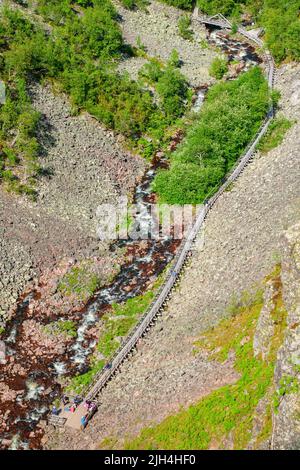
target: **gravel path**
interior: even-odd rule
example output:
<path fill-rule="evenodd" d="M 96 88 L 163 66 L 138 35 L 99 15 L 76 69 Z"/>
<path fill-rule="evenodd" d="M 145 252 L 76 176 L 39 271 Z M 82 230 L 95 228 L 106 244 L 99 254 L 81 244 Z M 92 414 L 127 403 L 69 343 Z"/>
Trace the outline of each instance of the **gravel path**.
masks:
<path fill-rule="evenodd" d="M 257 156 L 234 185 L 233 189 L 222 196 L 208 217 L 205 228 L 205 241 L 202 251 L 195 253 L 162 317 L 140 344 L 135 355 L 124 363 L 119 374 L 108 385 L 101 395 L 102 406 L 83 434 L 74 434 L 65 431 L 60 435 L 49 431 L 47 446 L 67 449 L 96 448 L 104 437 L 115 436 L 122 440 L 127 433 L 134 435 L 143 427 L 153 421 L 157 422 L 181 405 L 185 406 L 221 384 L 232 381 L 234 377 L 230 364 L 212 366 L 202 357 L 193 358 L 193 341 L 203 330 L 217 322 L 226 312 L 226 307 L 234 296 L 239 296 L 244 289 L 251 290 L 273 268 L 280 250 L 280 239 L 282 231 L 300 219 L 300 144 L 299 139 L 300 123 L 298 122 L 288 132 L 282 145 L 265 155 Z M 282 92 L 282 112 L 291 118 L 300 118 L 299 66 L 287 65 L 279 71 L 276 85 Z"/>

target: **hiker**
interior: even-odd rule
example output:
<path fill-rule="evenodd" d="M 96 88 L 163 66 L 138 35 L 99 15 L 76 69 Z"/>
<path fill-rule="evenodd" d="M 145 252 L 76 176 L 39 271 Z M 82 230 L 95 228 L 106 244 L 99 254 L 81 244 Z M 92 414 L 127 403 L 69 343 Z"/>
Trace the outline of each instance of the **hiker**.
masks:
<path fill-rule="evenodd" d="M 82 400 L 80 396 L 77 395 L 77 397 L 76 395 L 73 401 L 76 406 L 80 404 Z"/>
<path fill-rule="evenodd" d="M 74 404 L 72 404 L 70 408 L 70 412 L 73 413 L 74 413 L 76 409 L 76 405 Z"/>
<path fill-rule="evenodd" d="M 94 402 L 90 402 L 89 409 L 88 407 L 89 411 L 93 412 L 96 408 L 96 404 Z"/>
<path fill-rule="evenodd" d="M 81 417 L 81 430 L 83 430 L 86 426 L 88 421 L 87 416 L 88 415 L 85 415 Z"/>
<path fill-rule="evenodd" d="M 52 410 L 52 414 L 56 416 L 58 416 L 59 412 L 59 411 L 55 405 L 53 405 Z"/>
<path fill-rule="evenodd" d="M 64 406 L 68 404 L 69 403 L 69 399 L 65 394 L 62 399 L 63 403 Z"/>

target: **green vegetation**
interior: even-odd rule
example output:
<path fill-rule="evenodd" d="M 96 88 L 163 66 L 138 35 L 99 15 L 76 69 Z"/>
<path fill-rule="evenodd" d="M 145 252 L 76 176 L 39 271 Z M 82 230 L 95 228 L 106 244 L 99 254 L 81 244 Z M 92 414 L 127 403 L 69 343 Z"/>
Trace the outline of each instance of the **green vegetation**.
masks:
<path fill-rule="evenodd" d="M 193 38 L 193 32 L 190 27 L 191 25 L 191 19 L 189 15 L 183 15 L 179 18 L 178 23 L 178 27 L 179 35 L 183 38 L 187 40 L 192 40 Z"/>
<path fill-rule="evenodd" d="M 130 9 L 128 10 L 133 10 L 137 8 L 144 9 L 149 5 L 149 1 L 147 0 L 121 0 L 121 2 L 125 8 Z"/>
<path fill-rule="evenodd" d="M 76 376 L 72 379 L 68 389 L 80 394 L 92 381 L 95 375 L 98 371 L 102 369 L 106 362 L 111 358 L 113 354 L 118 348 L 120 344 L 120 338 L 126 337 L 144 313 L 153 300 L 156 291 L 163 281 L 165 275 L 161 274 L 156 281 L 151 289 L 147 291 L 142 295 L 132 298 L 121 304 L 113 304 L 111 309 L 102 317 L 103 325 L 98 341 L 97 350 L 105 359 L 97 360 L 97 354 L 91 362 L 90 368 L 86 373 Z"/>
<path fill-rule="evenodd" d="M 194 4 L 194 0 L 162 0 L 163 2 L 167 4 L 175 7 L 184 9 L 189 10 L 191 10 Z"/>
<path fill-rule="evenodd" d="M 232 26 L 231 30 L 231 34 L 234 35 L 238 32 L 238 27 L 237 23 L 233 23 Z"/>
<path fill-rule="evenodd" d="M 274 406 L 275 412 L 277 412 L 279 407 L 281 398 L 286 395 L 289 394 L 294 393 L 298 393 L 300 388 L 299 382 L 297 378 L 293 376 L 283 375 L 280 380 L 279 385 L 279 387 L 274 394 Z"/>
<path fill-rule="evenodd" d="M 37 159 L 39 151 L 39 147 L 36 135 L 36 130 L 39 119 L 39 115 L 31 106 L 29 97 L 26 91 L 25 81 L 21 78 L 12 78 L 7 84 L 5 92 L 6 94 L 6 99 L 4 104 L 0 105 L 0 181 L 4 183 L 7 190 L 15 192 L 19 194 L 26 194 L 34 199 L 36 195 L 34 187 L 36 179 L 42 171 L 38 163 Z"/>
<path fill-rule="evenodd" d="M 79 394 L 83 393 L 86 388 L 91 384 L 96 374 L 103 368 L 105 364 L 104 360 L 93 361 L 93 363 L 88 371 L 72 378 L 70 383 L 67 388 L 67 391 L 70 391 Z"/>
<path fill-rule="evenodd" d="M 200 339 L 196 344 L 197 351 L 206 350 L 209 354 L 211 360 L 225 362 L 230 352 L 234 352 L 235 362 L 235 368 L 240 375 L 236 383 L 222 387 L 211 393 L 195 404 L 173 416 L 168 417 L 160 424 L 143 430 L 140 436 L 126 443 L 125 449 L 208 449 L 213 439 L 214 448 L 222 448 L 230 433 L 235 449 L 245 449 L 252 436 L 253 421 L 259 401 L 264 397 L 271 397 L 271 393 L 274 386 L 273 380 L 275 361 L 275 353 L 280 345 L 278 339 L 282 340 L 285 324 L 286 313 L 282 305 L 282 296 L 280 279 L 275 272 L 272 276 L 279 287 L 279 293 L 274 300 L 275 306 L 272 314 L 277 327 L 271 341 L 270 352 L 267 358 L 254 357 L 252 342 L 257 322 L 263 303 L 260 291 L 251 301 L 250 297 L 243 307 L 240 303 L 232 312 L 232 316 L 222 321 L 215 327 L 202 335 Z M 271 429 L 271 406 L 269 402 L 265 411 L 262 430 L 256 439 L 256 444 L 269 437 Z"/>
<path fill-rule="evenodd" d="M 270 103 L 267 83 L 260 68 L 255 67 L 234 81 L 218 83 L 209 90 L 206 100 L 194 123 L 190 127 L 185 139 L 175 152 L 170 155 L 171 161 L 170 168 L 159 172 L 153 184 L 153 190 L 158 193 L 161 202 L 172 204 L 201 203 L 218 188 L 222 179 L 233 166 L 248 144 L 255 135 L 264 119 Z"/>
<path fill-rule="evenodd" d="M 179 117 L 182 116 L 189 102 L 187 84 L 179 71 L 173 54 L 167 67 L 161 73 L 155 85 L 159 98 L 154 97 L 152 90 L 130 79 L 127 74 L 121 75 L 117 72 L 116 67 L 123 53 L 134 54 L 134 49 L 124 45 L 119 25 L 117 13 L 110 0 L 76 1 L 40 0 L 34 4 L 37 13 L 51 28 L 32 23 L 29 17 L 21 12 L 5 7 L 1 8 L 0 31 L 0 78 L 6 83 L 7 97 L 6 103 L 0 106 L 0 120 L 2 129 L 0 136 L 0 178 L 11 190 L 35 196 L 34 185 L 36 178 L 44 173 L 37 161 L 39 150 L 36 134 L 39 115 L 32 109 L 27 91 L 28 85 L 31 81 L 46 79 L 55 80 L 60 89 L 69 94 L 74 112 L 84 109 L 107 126 L 123 134 L 134 147 L 140 147 L 138 143 L 142 138 L 151 144 L 147 146 L 146 153 L 151 155 L 163 140 L 168 127 L 174 125 Z"/>
<path fill-rule="evenodd" d="M 80 299 L 84 301 L 91 297 L 100 286 L 100 280 L 97 274 L 92 269 L 91 263 L 85 262 L 78 266 L 72 267 L 70 271 L 64 275 L 62 279 L 59 283 L 57 288 L 63 295 L 68 296 L 74 295 Z"/>
<path fill-rule="evenodd" d="M 211 64 L 209 71 L 210 75 L 215 78 L 219 80 L 220 79 L 227 73 L 228 69 L 228 64 L 227 60 L 223 58 L 218 57 L 216 58 L 215 58 Z"/>
<path fill-rule="evenodd" d="M 250 2 L 247 0 L 197 0 L 197 4 L 200 10 L 201 10 L 209 15 L 213 15 L 219 13 L 221 13 L 229 17 L 237 17 L 242 11 L 245 4 Z"/>
<path fill-rule="evenodd" d="M 291 0 L 287 2 L 286 0 L 265 0 L 263 6 L 262 12 L 259 19 L 260 24 L 265 27 L 266 32 L 265 37 L 266 44 L 270 49 L 278 63 L 279 62 L 285 59 L 300 60 L 300 20 L 299 18 L 300 0 Z"/>
<path fill-rule="evenodd" d="M 218 13 L 222 13 L 237 20 L 242 12 L 250 12 L 259 25 L 265 29 L 265 41 L 277 62 L 287 59 L 296 60 L 300 61 L 300 21 L 299 16 L 300 0 L 202 0 L 198 0 L 198 5 L 201 10 L 210 15 Z"/>
<path fill-rule="evenodd" d="M 179 69 L 180 65 L 180 59 L 177 51 L 173 49 L 167 64 L 163 64 L 155 58 L 151 58 L 139 71 L 139 81 L 145 86 L 155 90 L 155 94 L 159 101 L 162 114 L 159 123 L 154 125 L 151 131 L 151 138 L 142 136 L 137 143 L 139 151 L 145 158 L 150 158 L 156 150 L 167 142 L 172 134 L 172 132 L 167 132 L 168 129 L 172 130 L 172 126 L 180 123 L 180 119 L 191 102 L 192 93 L 188 86 L 186 79 L 181 73 Z M 161 130 L 165 128 L 165 132 L 162 134 Z"/>
<path fill-rule="evenodd" d="M 208 39 L 201 39 L 199 44 L 201 49 L 208 49 L 209 45 L 208 41 L 206 40 Z"/>
<path fill-rule="evenodd" d="M 277 116 L 271 123 L 267 133 L 264 137 L 260 142 L 258 148 L 264 153 L 265 153 L 280 145 L 282 143 L 285 133 L 292 127 L 292 122 L 286 118 L 282 116 Z"/>
<path fill-rule="evenodd" d="M 188 86 L 185 78 L 177 68 L 179 64 L 179 57 L 173 52 L 166 67 L 160 66 L 156 60 L 153 60 L 148 63 L 140 70 L 139 75 L 146 80 L 149 84 L 153 85 L 160 99 L 162 108 L 166 121 L 170 123 L 174 117 L 180 117 L 184 112 L 189 95 L 188 94 Z"/>
<path fill-rule="evenodd" d="M 117 20 L 117 13 L 109 0 L 103 1 L 95 0 L 88 6 L 79 5 L 81 15 L 76 14 L 70 1 L 59 2 L 60 16 L 55 15 L 57 1 L 38 2 L 38 12 L 49 22 L 53 22 L 53 30 L 50 40 L 46 40 L 48 51 L 44 58 L 47 68 L 46 75 L 57 79 L 63 88 L 70 96 L 74 107 L 78 109 L 84 108 L 107 126 L 116 130 L 133 139 L 147 131 L 154 118 L 161 117 L 161 112 L 155 104 L 150 92 L 140 87 L 126 75 L 119 75 L 116 70 L 117 62 L 125 50 L 120 29 Z M 55 62 L 51 61 L 55 53 Z M 65 8 L 62 13 L 63 4 Z"/>
<path fill-rule="evenodd" d="M 62 334 L 66 336 L 67 337 L 75 338 L 77 335 L 76 323 L 70 320 L 58 320 L 58 321 L 50 323 L 44 327 L 46 333 L 51 335 Z"/>
<path fill-rule="evenodd" d="M 107 359 L 116 351 L 120 344 L 120 340 L 116 338 L 126 337 L 129 332 L 136 323 L 139 318 L 145 311 L 150 304 L 154 297 L 154 292 L 151 290 L 142 295 L 128 300 L 123 304 L 112 304 L 112 310 L 105 314 L 103 318 L 104 323 L 103 332 L 100 336 L 97 348 Z"/>
<path fill-rule="evenodd" d="M 109 359 L 119 346 L 120 342 L 115 338 L 126 337 L 132 328 L 137 322 L 141 316 L 146 310 L 153 300 L 156 291 L 163 281 L 164 275 L 158 276 L 158 278 L 152 288 L 144 293 L 143 295 L 128 299 L 124 304 L 113 304 L 112 309 L 105 314 L 102 319 L 104 323 L 103 331 L 99 338 L 97 349 L 108 359 Z"/>
<path fill-rule="evenodd" d="M 175 49 L 173 49 L 171 53 L 168 61 L 168 65 L 171 67 L 179 68 L 181 66 L 181 62 L 179 54 L 177 50 Z"/>
<path fill-rule="evenodd" d="M 272 408 L 271 403 L 268 403 L 266 407 L 262 416 L 259 417 L 263 420 L 263 425 L 261 430 L 257 437 L 256 436 L 254 448 L 259 450 L 259 446 L 268 439 L 269 439 L 272 434 Z"/>

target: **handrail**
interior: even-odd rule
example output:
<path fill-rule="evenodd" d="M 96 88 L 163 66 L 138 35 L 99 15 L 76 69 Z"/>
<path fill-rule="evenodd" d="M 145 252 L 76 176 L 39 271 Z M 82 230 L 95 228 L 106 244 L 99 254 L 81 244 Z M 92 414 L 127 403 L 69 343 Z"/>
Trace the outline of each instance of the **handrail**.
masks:
<path fill-rule="evenodd" d="M 155 297 L 143 316 L 128 336 L 125 344 L 121 345 L 111 359 L 109 367 L 98 372 L 95 376 L 93 383 L 88 387 L 85 399 L 92 400 L 96 398 L 99 393 L 111 378 L 120 365 L 136 344 L 145 332 L 163 305 L 171 291 L 191 249 L 195 239 L 203 225 L 208 213 L 219 198 L 232 182 L 238 178 L 253 155 L 258 144 L 263 135 L 267 132 L 270 123 L 274 116 L 274 110 L 271 104 L 267 116 L 267 117 L 253 140 L 247 147 L 239 160 L 237 165 L 226 178 L 221 187 L 207 200 L 197 216 L 195 223 L 185 238 L 183 239 L 167 275 L 164 283 L 158 290 Z M 272 90 L 274 77 L 275 67 L 273 59 L 270 53 L 267 50 L 264 55 L 266 62 L 267 69 L 266 74 L 267 76 L 269 89 Z M 208 18 L 201 19 L 196 16 L 195 19 L 207 24 L 217 24 L 227 29 L 232 27 L 231 23 L 227 20 L 215 20 Z M 243 28 L 238 28 L 238 32 L 261 47 L 263 42 Z"/>

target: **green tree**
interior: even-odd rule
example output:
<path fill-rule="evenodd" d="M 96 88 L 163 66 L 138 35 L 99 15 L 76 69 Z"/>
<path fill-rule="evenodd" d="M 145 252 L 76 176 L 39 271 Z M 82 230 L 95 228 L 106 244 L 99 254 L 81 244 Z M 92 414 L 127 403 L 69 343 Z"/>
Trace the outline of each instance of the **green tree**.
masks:
<path fill-rule="evenodd" d="M 220 58 L 218 57 L 214 59 L 211 65 L 209 70 L 209 74 L 213 77 L 217 79 L 221 79 L 227 73 L 228 69 L 228 63 L 226 59 Z"/>

